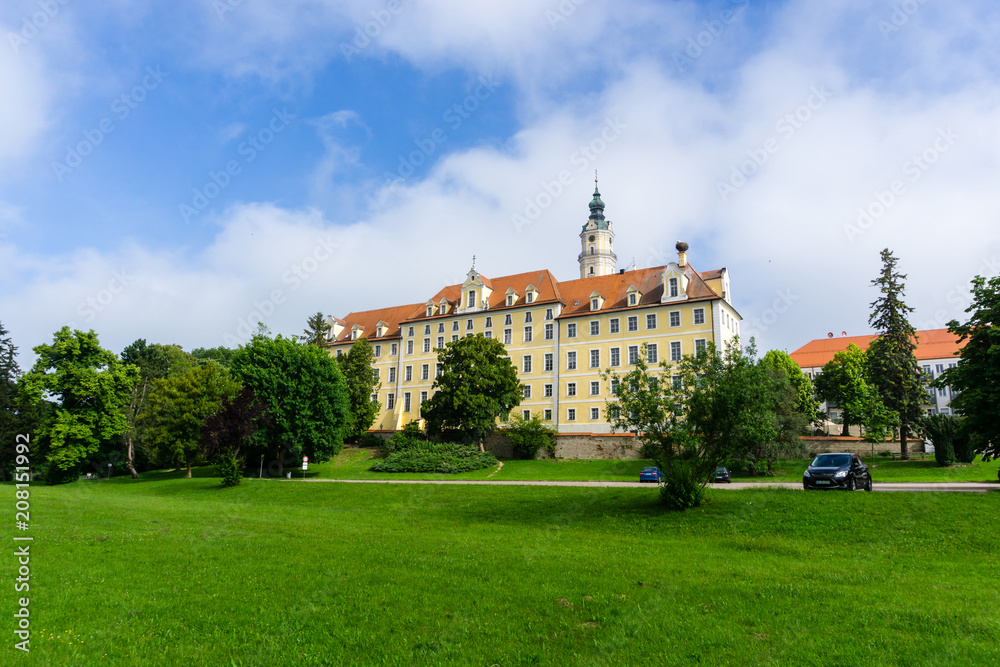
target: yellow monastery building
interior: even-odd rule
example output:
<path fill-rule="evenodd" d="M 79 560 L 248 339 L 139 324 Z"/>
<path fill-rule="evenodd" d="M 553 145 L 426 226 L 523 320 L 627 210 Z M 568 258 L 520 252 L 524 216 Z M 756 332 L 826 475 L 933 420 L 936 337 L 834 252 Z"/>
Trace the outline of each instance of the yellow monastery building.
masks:
<path fill-rule="evenodd" d="M 613 225 L 604 215 L 605 206 L 596 185 L 589 216 L 580 233 L 580 279 L 559 282 L 547 269 L 489 279 L 473 266 L 463 283 L 444 287 L 425 302 L 352 313 L 343 318 L 328 318 L 331 327 L 328 346 L 334 354 L 345 354 L 355 339 L 367 337 L 375 353 L 374 371 L 382 384 L 375 398 L 383 408 L 371 430 L 397 430 L 420 417 L 420 405 L 430 396 L 437 369 L 435 350 L 462 336 L 483 335 L 501 340 L 518 371 L 523 386 L 522 415 L 538 414 L 560 433 L 610 433 L 605 411 L 609 390 L 598 374 L 605 369 L 625 371 L 647 343 L 647 362 L 674 361 L 705 347 L 710 340 L 720 349 L 739 332 L 740 315 L 732 305 L 728 269 L 697 272 L 686 259 L 687 244 L 677 243 L 678 259 L 664 266 L 627 270 L 616 268 Z"/>

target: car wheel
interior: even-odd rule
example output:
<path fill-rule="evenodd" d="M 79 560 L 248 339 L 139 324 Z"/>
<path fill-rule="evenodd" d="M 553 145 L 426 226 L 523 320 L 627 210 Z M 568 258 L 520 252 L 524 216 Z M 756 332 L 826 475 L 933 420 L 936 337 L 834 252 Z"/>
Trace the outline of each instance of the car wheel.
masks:
<path fill-rule="evenodd" d="M 869 475 L 865 487 L 865 491 L 870 493 L 873 489 L 872 480 Z"/>
<path fill-rule="evenodd" d="M 853 476 L 848 479 L 847 491 L 855 491 L 856 489 L 856 484 L 855 479 Z"/>

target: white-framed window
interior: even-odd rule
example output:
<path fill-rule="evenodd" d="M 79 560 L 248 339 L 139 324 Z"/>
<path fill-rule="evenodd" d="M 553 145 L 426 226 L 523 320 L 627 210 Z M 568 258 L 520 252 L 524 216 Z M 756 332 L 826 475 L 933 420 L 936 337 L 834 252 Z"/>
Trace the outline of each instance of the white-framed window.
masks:
<path fill-rule="evenodd" d="M 576 419 L 576 409 L 574 408 L 568 408 L 567 411 L 567 421 L 575 421 Z"/>
<path fill-rule="evenodd" d="M 527 310 L 524 314 L 524 322 L 525 324 L 530 323 L 532 323 L 533 319 L 532 318 L 532 312 Z"/>
<path fill-rule="evenodd" d="M 668 278 L 668 285 L 669 297 L 675 297 L 679 296 L 679 283 L 678 278 L 674 277 Z"/>
<path fill-rule="evenodd" d="M 512 341 L 512 329 L 506 328 L 508 329 L 504 329 L 504 341 L 503 341 L 505 345 L 510 345 Z"/>
<path fill-rule="evenodd" d="M 491 339 L 492 337 L 492 331 L 488 330 L 484 331 L 484 337 L 488 339 Z"/>
<path fill-rule="evenodd" d="M 655 313 L 651 313 L 646 315 L 646 329 L 648 330 L 657 328 L 657 317 Z"/>
<path fill-rule="evenodd" d="M 396 368 L 390 366 L 388 374 L 388 381 L 391 385 L 391 383 L 395 383 L 396 379 Z"/>
<path fill-rule="evenodd" d="M 681 327 L 681 315 L 680 311 L 670 311 L 669 316 L 669 327 Z"/>
<path fill-rule="evenodd" d="M 590 368 L 600 368 L 600 349 L 590 349 Z"/>
<path fill-rule="evenodd" d="M 609 321 L 609 330 L 611 334 L 616 334 L 620 332 L 620 322 L 619 318 L 614 318 Z"/>
<path fill-rule="evenodd" d="M 421 369 L 421 380 L 429 380 L 429 364 L 422 364 Z"/>
<path fill-rule="evenodd" d="M 677 341 L 671 341 L 670 344 L 670 361 L 675 362 L 681 360 L 682 355 L 681 346 L 681 342 Z"/>
<path fill-rule="evenodd" d="M 404 392 L 404 404 L 403 411 L 408 413 L 411 409 L 411 392 Z"/>
<path fill-rule="evenodd" d="M 429 338 L 424 338 L 423 341 L 423 352 L 428 354 L 431 350 L 431 339 Z"/>
<path fill-rule="evenodd" d="M 455 319 L 452 323 L 452 331 L 455 332 L 459 331 L 459 321 Z"/>
<path fill-rule="evenodd" d="M 339 357 L 343 356 L 343 350 L 341 349 L 337 349 L 336 352 L 336 356 Z"/>
<path fill-rule="evenodd" d="M 509 313 L 505 315 L 504 325 L 507 326 L 511 326 L 512 324 L 512 315 Z"/>
<path fill-rule="evenodd" d="M 437 339 L 437 348 L 442 349 L 440 348 L 444 348 L 445 342 L 445 337 L 443 336 L 438 336 Z"/>
<path fill-rule="evenodd" d="M 681 375 L 672 375 L 671 380 L 673 389 L 678 390 L 682 388 L 683 379 Z"/>
<path fill-rule="evenodd" d="M 549 372 L 553 371 L 554 362 L 553 361 L 554 356 L 553 353 L 545 353 L 543 359 L 543 368 L 545 372 Z"/>
<path fill-rule="evenodd" d="M 508 306 L 512 306 L 514 302 L 514 295 L 507 295 L 506 300 L 506 305 Z"/>
<path fill-rule="evenodd" d="M 373 356 L 377 357 L 381 356 L 381 345 L 377 343 L 374 347 L 374 354 Z"/>
<path fill-rule="evenodd" d="M 567 354 L 567 370 L 575 370 L 577 366 L 577 355 L 576 351 L 568 351 Z"/>
<path fill-rule="evenodd" d="M 390 356 L 396 356 L 398 351 L 397 343 L 391 343 L 390 348 Z"/>
<path fill-rule="evenodd" d="M 484 327 L 488 329 L 493 327 L 492 319 L 492 316 L 486 316 L 484 326 Z"/>
<path fill-rule="evenodd" d="M 473 320 L 471 319 L 467 319 L 466 322 L 466 330 L 472 330 L 474 329 Z"/>
<path fill-rule="evenodd" d="M 567 326 L 567 338 L 576 338 L 577 325 L 574 323 L 568 323 Z"/>
<path fill-rule="evenodd" d="M 695 325 L 701 325 L 705 324 L 705 308 L 697 308 L 693 310 L 693 321 Z"/>
<path fill-rule="evenodd" d="M 531 398 L 531 385 L 522 385 L 522 398 L 527 399 Z M 530 419 L 530 414 L 529 417 Z"/>
<path fill-rule="evenodd" d="M 526 303 L 530 304 L 533 303 L 535 294 L 533 291 L 530 291 L 526 293 Z"/>
<path fill-rule="evenodd" d="M 414 327 L 409 325 L 407 335 L 409 337 L 413 337 L 414 335 Z"/>
<path fill-rule="evenodd" d="M 612 347 L 610 350 L 610 366 L 615 367 L 620 366 L 620 347 Z"/>
<path fill-rule="evenodd" d="M 379 380 L 379 369 L 374 367 L 373 372 L 373 380 L 376 382 L 380 381 Z"/>
<path fill-rule="evenodd" d="M 701 356 L 707 353 L 707 339 L 695 339 L 694 344 L 695 352 L 696 356 Z"/>
<path fill-rule="evenodd" d="M 590 417 L 592 421 L 597 421 L 600 417 L 599 412 L 599 408 L 596 407 L 592 407 L 591 410 L 591 417 Z"/>
<path fill-rule="evenodd" d="M 530 409 L 523 409 L 522 412 L 522 418 L 527 421 L 531 419 Z"/>
<path fill-rule="evenodd" d="M 553 340 L 554 336 L 554 325 L 551 323 L 546 323 L 544 326 L 544 340 Z"/>
<path fill-rule="evenodd" d="M 639 357 L 639 346 L 633 345 L 628 347 L 628 361 L 629 365 L 634 365 L 638 361 Z"/>
<path fill-rule="evenodd" d="M 648 343 L 646 348 L 647 350 L 647 358 L 646 360 L 647 364 L 654 364 L 658 363 L 658 344 L 654 343 Z"/>
<path fill-rule="evenodd" d="M 420 391 L 420 404 L 418 407 L 418 414 L 422 414 L 422 408 L 423 404 L 427 401 L 428 395 L 428 391 Z"/>
<path fill-rule="evenodd" d="M 522 373 L 528 373 L 532 372 L 532 355 L 524 355 L 522 362 Z"/>
<path fill-rule="evenodd" d="M 610 393 L 613 395 L 617 395 L 619 390 L 620 384 L 620 380 L 617 378 L 612 378 L 610 384 Z"/>
<path fill-rule="evenodd" d="M 426 308 L 426 316 L 430 318 L 433 314 L 433 305 L 428 305 Z"/>
<path fill-rule="evenodd" d="M 553 385 L 550 383 L 543 385 L 543 397 L 549 398 L 553 396 Z"/>
<path fill-rule="evenodd" d="M 591 310 L 595 311 L 599 309 L 599 299 L 595 298 L 594 298 L 592 299 L 591 300 Z"/>
<path fill-rule="evenodd" d="M 590 336 L 596 336 L 600 334 L 600 320 L 590 321 Z"/>
<path fill-rule="evenodd" d="M 627 330 L 630 332 L 638 330 L 638 320 L 637 316 L 629 316 L 627 319 Z"/>
<path fill-rule="evenodd" d="M 440 377 L 443 373 L 443 364 L 439 363 L 435 363 L 435 369 L 436 377 Z"/>
<path fill-rule="evenodd" d="M 547 308 L 545 312 L 545 320 L 552 320 L 553 318 L 553 309 L 551 308 Z"/>
<path fill-rule="evenodd" d="M 576 397 L 576 392 L 577 386 L 575 382 L 568 382 L 567 385 L 567 397 Z"/>
<path fill-rule="evenodd" d="M 404 369 L 404 382 L 412 382 L 412 365 L 407 365 Z"/>
<path fill-rule="evenodd" d="M 444 322 L 439 322 L 437 328 L 437 334 L 441 334 L 445 332 L 445 326 Z"/>
<path fill-rule="evenodd" d="M 467 296 L 467 308 L 474 308 L 476 305 L 476 290 L 469 290 Z"/>
<path fill-rule="evenodd" d="M 594 396 L 599 395 L 600 391 L 600 385 L 599 381 L 590 381 L 590 395 Z"/>
<path fill-rule="evenodd" d="M 523 342 L 532 342 L 533 332 L 533 326 L 525 326 L 523 332 Z"/>
<path fill-rule="evenodd" d="M 458 340 L 459 339 L 459 335 L 457 334 L 452 334 L 451 337 L 451 341 L 453 342 Z"/>
<path fill-rule="evenodd" d="M 377 404 L 379 403 L 378 399 L 378 395 L 377 393 L 373 393 L 371 397 L 372 404 L 373 403 Z"/>
<path fill-rule="evenodd" d="M 635 306 L 637 303 L 637 293 L 633 292 L 628 294 L 628 305 L 631 306 Z"/>
<path fill-rule="evenodd" d="M 412 355 L 414 346 L 413 343 L 415 342 L 411 339 L 407 341 L 407 349 L 406 354 L 408 355 Z"/>
<path fill-rule="evenodd" d="M 386 400 L 386 410 L 393 410 L 395 405 L 395 398 L 394 393 L 388 393 Z"/>
<path fill-rule="evenodd" d="M 426 324 L 424 328 L 424 336 L 432 334 L 431 333 L 431 328 L 430 324 Z"/>
<path fill-rule="evenodd" d="M 542 412 L 544 413 L 543 420 L 546 421 L 551 421 L 552 419 L 552 410 L 550 409 L 546 409 Z"/>

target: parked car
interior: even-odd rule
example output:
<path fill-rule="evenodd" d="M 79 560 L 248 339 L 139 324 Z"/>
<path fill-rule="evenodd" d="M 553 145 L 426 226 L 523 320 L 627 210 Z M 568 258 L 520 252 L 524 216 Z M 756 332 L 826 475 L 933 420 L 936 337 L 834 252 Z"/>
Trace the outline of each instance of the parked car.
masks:
<path fill-rule="evenodd" d="M 824 453 L 816 456 L 803 474 L 803 486 L 804 490 L 827 489 L 838 489 L 852 491 L 862 487 L 865 491 L 872 491 L 872 480 L 869 468 L 858 454 L 848 453 Z"/>
<path fill-rule="evenodd" d="M 663 477 L 662 473 L 658 467 L 645 467 L 640 472 L 640 483 L 649 482 L 660 483 Z"/>
<path fill-rule="evenodd" d="M 715 471 L 711 479 L 712 482 L 722 482 L 731 483 L 732 481 L 730 472 L 727 468 L 723 466 L 719 466 Z"/>

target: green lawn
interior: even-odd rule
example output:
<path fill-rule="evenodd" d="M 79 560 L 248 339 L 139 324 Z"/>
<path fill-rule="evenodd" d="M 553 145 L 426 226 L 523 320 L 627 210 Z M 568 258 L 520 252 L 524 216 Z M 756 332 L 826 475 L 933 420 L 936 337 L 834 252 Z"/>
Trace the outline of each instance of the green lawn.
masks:
<path fill-rule="evenodd" d="M 162 473 L 136 482 L 127 479 L 32 488 L 32 652 L 28 661 L 6 642 L 2 664 L 103 665 L 582 665 L 657 664 L 878 665 L 997 664 L 1000 656 L 1000 579 L 995 577 L 1000 494 L 802 494 L 791 490 L 708 491 L 708 505 L 682 514 L 661 512 L 653 488 L 496 487 L 318 484 L 249 480 L 236 489 L 222 490 L 216 478 L 173 479 Z M 15 561 L 9 554 L 0 566 L 8 583 L 14 579 Z M 14 608 L 12 588 L 5 585 L 5 610 Z M 10 521 L 0 536 L 12 545 Z"/>
<path fill-rule="evenodd" d="M 415 473 L 411 474 L 375 473 L 368 471 L 375 450 L 348 448 L 328 462 L 320 464 L 310 464 L 306 476 L 329 479 L 453 479 L 530 480 L 589 480 L 638 482 L 640 468 L 654 464 L 648 460 L 550 459 L 528 461 L 507 460 L 499 472 L 493 468 L 455 475 Z M 967 481 L 997 481 L 997 472 L 1000 462 L 996 460 L 984 464 L 980 459 L 974 464 L 944 468 L 937 467 L 932 456 L 903 462 L 878 457 L 865 459 L 872 468 L 873 480 L 894 482 Z M 737 472 L 733 479 L 740 481 L 801 481 L 801 476 L 810 460 L 780 460 L 775 467 L 773 475 L 753 477 Z M 302 470 L 295 469 L 292 476 L 301 478 Z"/>

